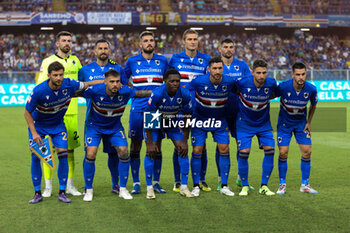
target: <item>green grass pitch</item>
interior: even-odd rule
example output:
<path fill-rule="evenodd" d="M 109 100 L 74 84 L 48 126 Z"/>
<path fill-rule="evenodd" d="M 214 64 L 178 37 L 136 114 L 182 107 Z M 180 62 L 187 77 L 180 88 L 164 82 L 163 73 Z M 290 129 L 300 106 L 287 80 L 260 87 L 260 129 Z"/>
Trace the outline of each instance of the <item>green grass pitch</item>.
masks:
<path fill-rule="evenodd" d="M 208 193 L 202 192 L 199 198 L 187 199 L 172 191 L 173 183 L 172 153 L 173 147 L 166 139 L 163 144 L 163 165 L 161 179 L 161 184 L 169 193 L 158 195 L 155 200 L 146 200 L 143 160 L 141 160 L 141 171 L 142 193 L 134 196 L 134 200 L 126 201 L 111 193 L 111 184 L 109 171 L 107 165 L 107 155 L 100 152 L 97 157 L 94 185 L 94 200 L 90 203 L 83 202 L 82 197 L 72 197 L 72 204 L 65 204 L 57 201 L 58 183 L 56 173 L 53 179 L 53 196 L 36 205 L 29 205 L 28 201 L 33 197 L 33 188 L 30 175 L 30 156 L 27 140 L 27 127 L 23 115 L 24 107 L 0 108 L 1 131 L 0 172 L 0 232 L 350 232 L 350 136 L 349 123 L 350 103 L 319 102 L 315 117 L 315 127 L 319 124 L 325 126 L 345 126 L 345 132 L 313 132 L 312 137 L 313 142 L 312 165 L 310 183 L 320 193 L 316 195 L 300 193 L 300 152 L 293 138 L 288 161 L 287 187 L 287 195 L 268 197 L 259 195 L 257 190 L 260 182 L 263 153 L 258 150 L 256 138 L 252 144 L 252 150 L 249 161 L 250 169 L 250 183 L 257 189 L 244 198 L 238 196 L 239 189 L 235 184 L 237 165 L 235 154 L 236 147 L 232 138 L 230 143 L 231 159 L 231 169 L 229 185 L 236 195 L 232 197 L 222 196 L 215 190 L 217 186 L 217 175 L 214 152 L 215 146 L 210 135 L 207 143 L 209 160 L 208 165 L 207 182 L 214 190 Z M 82 163 L 84 154 L 82 146 L 76 150 L 75 184 L 81 191 L 84 185 Z M 278 149 L 276 149 L 275 167 L 268 186 L 275 192 L 279 185 L 277 161 Z M 322 112 L 325 107 L 347 109 L 347 119 L 341 118 L 340 114 Z M 85 107 L 81 106 L 79 117 L 80 136 L 82 143 Z M 278 104 L 274 103 L 271 112 L 271 117 L 275 123 Z M 123 117 L 124 126 L 127 133 L 129 107 Z M 130 175 L 127 189 L 131 190 L 132 180 Z M 143 158 L 145 151 L 145 144 L 141 153 Z M 193 185 L 190 177 L 189 186 Z"/>

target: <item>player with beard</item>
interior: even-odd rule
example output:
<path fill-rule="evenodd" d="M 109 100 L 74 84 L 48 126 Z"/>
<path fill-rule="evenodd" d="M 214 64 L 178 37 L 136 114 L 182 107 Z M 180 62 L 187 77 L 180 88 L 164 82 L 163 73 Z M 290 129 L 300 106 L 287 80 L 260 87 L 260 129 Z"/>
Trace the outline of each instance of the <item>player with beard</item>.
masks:
<path fill-rule="evenodd" d="M 82 81 L 86 82 L 94 80 L 105 80 L 105 74 L 108 70 L 113 69 L 117 71 L 120 75 L 121 83 L 124 85 L 128 83 L 128 80 L 125 75 L 124 71 L 120 65 L 108 58 L 110 57 L 111 51 L 111 45 L 106 39 L 100 39 L 96 41 L 94 50 L 96 57 L 96 61 L 93 62 L 82 67 L 79 72 L 78 79 Z M 112 180 L 112 193 L 119 194 L 118 175 L 118 156 L 116 151 L 109 141 L 108 138 L 103 136 L 103 149 L 104 153 L 108 153 L 108 166 L 111 174 Z M 91 108 L 91 99 L 87 98 L 86 101 L 87 101 L 86 122 L 88 122 Z"/>
<path fill-rule="evenodd" d="M 60 62 L 64 67 L 64 78 L 68 78 L 78 80 L 78 72 L 82 67 L 80 62 L 77 56 L 70 54 L 72 43 L 72 33 L 65 31 L 60 31 L 56 36 L 56 40 L 57 52 L 49 57 L 45 58 L 42 63 L 40 69 L 40 74 L 37 81 L 37 85 L 48 79 L 48 66 L 52 63 L 56 61 Z M 77 98 L 72 98 L 67 111 L 64 117 L 64 123 L 66 127 L 67 131 L 68 143 L 68 161 L 69 169 L 66 193 L 75 196 L 80 196 L 81 194 L 75 187 L 73 183 L 74 171 L 75 166 L 74 155 L 74 149 L 80 146 L 80 143 L 78 129 L 78 109 Z M 44 165 L 45 189 L 43 193 L 43 197 L 50 197 L 52 192 L 52 170 L 46 165 Z"/>
<path fill-rule="evenodd" d="M 131 77 L 134 90 L 136 91 L 143 90 L 152 90 L 162 85 L 163 83 L 163 76 L 168 67 L 167 58 L 164 56 L 153 53 L 156 45 L 153 32 L 145 31 L 139 35 L 139 45 L 142 52 L 137 55 L 129 58 L 126 63 L 125 70 L 126 77 L 130 78 Z M 130 156 L 131 160 L 130 162 L 133 180 L 133 187 L 132 194 L 136 194 L 140 193 L 141 189 L 139 177 L 140 159 L 140 153 L 143 137 L 143 112 L 148 108 L 148 98 L 133 98 L 132 101 L 129 122 L 129 136 L 131 139 Z M 149 192 L 165 193 L 166 191 L 160 186 L 159 182 L 161 170 L 162 158 L 162 153 L 158 153 L 152 158 L 154 160 L 153 186 L 147 188 Z"/>

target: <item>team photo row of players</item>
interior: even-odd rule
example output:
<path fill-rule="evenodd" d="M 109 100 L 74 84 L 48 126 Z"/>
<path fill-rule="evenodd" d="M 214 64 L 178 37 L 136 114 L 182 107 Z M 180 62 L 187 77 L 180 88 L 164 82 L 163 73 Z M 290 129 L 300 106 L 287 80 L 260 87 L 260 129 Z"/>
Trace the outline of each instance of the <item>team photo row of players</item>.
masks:
<path fill-rule="evenodd" d="M 162 164 L 161 141 L 167 136 L 173 143 L 174 191 L 185 197 L 198 197 L 201 191 L 212 191 L 205 180 L 208 160 L 206 146 L 207 133 L 211 131 L 216 145 L 216 161 L 219 178 L 218 190 L 222 195 L 235 196 L 228 186 L 228 179 L 231 165 L 229 145 L 230 135 L 236 139 L 237 147 L 238 174 L 236 184 L 242 187 L 239 196 L 247 196 L 250 190 L 255 190 L 248 182 L 248 162 L 252 138 L 256 135 L 264 154 L 260 194 L 269 196 L 276 195 L 267 187 L 274 165 L 275 144 L 270 119 L 270 99 L 280 96 L 281 104 L 277 128 L 277 141 L 279 149 L 278 163 L 280 184 L 277 194 L 286 194 L 287 161 L 290 142 L 293 132 L 301 151 L 301 181 L 300 192 L 317 193 L 309 184 L 311 147 L 311 121 L 315 111 L 317 102 L 317 91 L 315 86 L 306 81 L 307 69 L 303 63 L 296 62 L 293 66 L 290 80 L 278 84 L 275 79 L 268 77 L 267 63 L 261 59 L 255 60 L 251 71 L 245 62 L 234 58 L 234 42 L 230 39 L 223 40 L 219 49 L 221 57 L 211 57 L 198 51 L 198 33 L 190 29 L 183 33 L 184 52 L 172 56 L 168 62 L 166 57 L 154 53 L 155 41 L 153 33 L 148 31 L 142 32 L 139 37 L 140 53 L 128 59 L 124 69 L 109 59 L 111 49 L 108 41 L 104 39 L 97 40 L 95 44 L 96 61 L 82 67 L 76 56 L 70 55 L 72 36 L 69 32 L 63 31 L 56 36 L 57 53 L 45 59 L 42 64 L 38 84 L 28 99 L 25 109 L 25 116 L 29 129 L 29 141 L 30 147 L 34 143 L 42 144 L 43 138 L 47 135 L 51 136 L 59 161 L 57 172 L 59 180 L 59 189 L 58 200 L 67 203 L 71 202 L 66 193 L 76 196 L 82 195 L 73 185 L 74 168 L 74 150 L 79 144 L 79 135 L 77 129 L 77 104 L 73 97 L 81 96 L 87 99 L 87 107 L 84 132 L 85 154 L 83 165 L 85 188 L 83 201 L 93 201 L 93 182 L 95 170 L 95 163 L 98 147 L 102 139 L 104 152 L 108 154 L 108 165 L 112 180 L 112 191 L 124 199 L 133 199 L 132 194 L 141 194 L 141 184 L 139 176 L 142 141 L 146 142 L 146 154 L 144 158 L 144 166 L 147 188 L 146 199 L 156 199 L 155 193 L 167 193 L 159 183 Z M 44 166 L 45 188 L 41 194 L 41 181 L 42 175 L 40 159 L 32 153 L 31 171 L 35 194 L 30 203 L 37 203 L 52 195 L 52 171 Z M 193 124 L 175 124 L 153 128 L 144 127 L 144 112 L 152 114 L 150 123 L 156 119 L 171 118 L 172 122 L 192 122 Z M 129 120 L 130 153 L 121 117 L 130 98 L 132 101 Z M 131 168 L 133 188 L 130 194 L 126 187 L 129 174 Z M 187 184 L 190 167 L 194 188 L 190 191 Z M 188 138 L 192 141 L 192 157 L 188 158 Z M 310 100 L 311 104 L 307 114 L 307 105 Z M 213 120 L 215 124 L 204 124 Z"/>

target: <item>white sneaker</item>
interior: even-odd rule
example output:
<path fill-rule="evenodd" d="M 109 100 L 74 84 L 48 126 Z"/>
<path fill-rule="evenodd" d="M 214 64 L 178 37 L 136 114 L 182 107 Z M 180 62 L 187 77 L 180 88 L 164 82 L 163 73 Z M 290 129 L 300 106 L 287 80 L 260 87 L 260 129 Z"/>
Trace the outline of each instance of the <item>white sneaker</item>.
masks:
<path fill-rule="evenodd" d="M 306 185 L 302 184 L 300 187 L 300 192 L 308 193 L 312 194 L 316 194 L 319 192 L 315 190 L 308 184 Z"/>
<path fill-rule="evenodd" d="M 280 185 L 276 193 L 277 194 L 282 195 L 286 193 L 286 184 L 280 184 Z"/>
<path fill-rule="evenodd" d="M 146 197 L 148 199 L 155 199 L 156 197 L 154 191 L 154 189 L 152 188 L 147 188 L 147 192 Z"/>
<path fill-rule="evenodd" d="M 52 188 L 45 188 L 42 194 L 43 197 L 51 197 L 52 192 Z"/>
<path fill-rule="evenodd" d="M 195 186 L 197 187 L 194 187 L 191 193 L 194 197 L 198 197 L 200 194 L 200 190 L 199 186 Z"/>
<path fill-rule="evenodd" d="M 231 191 L 228 186 L 225 186 L 220 189 L 220 193 L 228 196 L 234 196 L 235 195 L 234 192 Z"/>
<path fill-rule="evenodd" d="M 80 196 L 83 194 L 77 190 L 76 187 L 72 186 L 67 186 L 66 191 L 67 194 L 70 194 L 74 196 Z"/>
<path fill-rule="evenodd" d="M 129 200 L 133 199 L 133 198 L 129 192 L 126 188 L 122 188 L 122 187 L 120 188 L 119 197 L 124 199 Z"/>
<path fill-rule="evenodd" d="M 86 189 L 85 196 L 84 194 L 83 200 L 87 202 L 91 202 L 93 198 L 93 189 Z"/>
<path fill-rule="evenodd" d="M 185 187 L 180 189 L 180 192 L 179 192 L 181 196 L 184 196 L 188 198 L 194 197 L 194 196 L 189 190 L 187 186 Z"/>

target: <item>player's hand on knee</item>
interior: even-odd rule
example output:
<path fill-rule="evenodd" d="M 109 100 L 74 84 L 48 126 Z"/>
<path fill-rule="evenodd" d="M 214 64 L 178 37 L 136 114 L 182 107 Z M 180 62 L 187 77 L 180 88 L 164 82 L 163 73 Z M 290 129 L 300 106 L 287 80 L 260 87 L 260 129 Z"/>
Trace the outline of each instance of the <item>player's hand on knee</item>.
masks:
<path fill-rule="evenodd" d="M 180 157 L 184 158 L 185 157 L 187 156 L 188 152 L 188 146 L 187 142 L 181 142 L 179 145 L 178 152 L 179 150 Z"/>
<path fill-rule="evenodd" d="M 147 143 L 147 150 L 148 154 L 151 159 L 155 158 L 155 154 L 160 152 L 159 151 L 159 150 L 157 146 L 154 142 L 150 142 L 152 143 Z"/>

